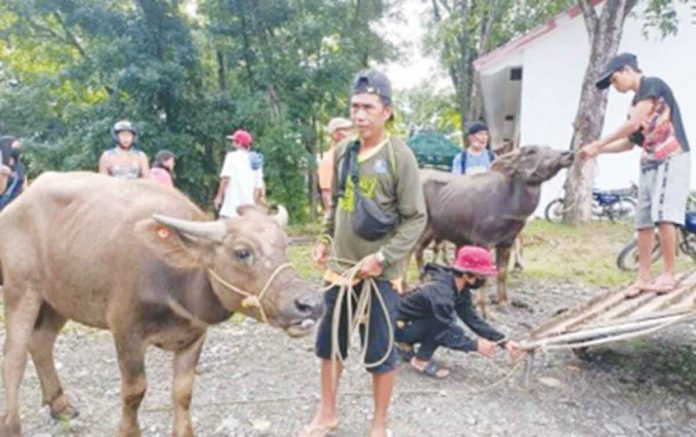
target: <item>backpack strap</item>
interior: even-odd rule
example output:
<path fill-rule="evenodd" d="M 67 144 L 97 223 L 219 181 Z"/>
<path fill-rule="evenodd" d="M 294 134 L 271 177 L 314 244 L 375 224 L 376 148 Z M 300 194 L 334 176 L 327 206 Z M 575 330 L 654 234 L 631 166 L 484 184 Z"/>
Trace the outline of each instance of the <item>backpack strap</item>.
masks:
<path fill-rule="evenodd" d="M 344 154 L 339 177 L 339 189 L 336 197 L 342 197 L 345 193 L 347 178 L 349 173 L 355 189 L 359 189 L 359 168 L 358 157 L 360 145 L 359 141 L 356 141 L 348 145 Z M 394 150 L 390 140 L 388 141 L 386 147 L 388 148 L 390 169 L 392 170 L 392 175 L 396 175 L 396 159 Z"/>
<path fill-rule="evenodd" d="M 488 154 L 491 165 L 496 158 L 495 154 L 489 149 L 491 148 L 487 148 L 486 150 Z"/>
<path fill-rule="evenodd" d="M 462 175 L 466 173 L 467 152 L 467 151 L 465 148 L 461 153 L 460 167 L 461 173 Z"/>
<path fill-rule="evenodd" d="M 343 197 L 345 193 L 347 178 L 350 171 L 351 173 L 351 162 L 355 154 L 357 162 L 357 151 L 359 147 L 359 142 L 355 141 L 354 143 L 349 144 L 346 148 L 342 158 L 343 159 L 339 175 L 339 185 L 338 189 L 337 198 Z"/>
<path fill-rule="evenodd" d="M 0 211 L 12 200 L 16 197 L 17 193 L 20 183 L 20 178 L 15 176 L 11 178 L 12 180 L 10 184 L 7 187 L 4 193 L 1 193 L 0 198 Z"/>
<path fill-rule="evenodd" d="M 391 143 L 391 139 L 389 139 L 387 144 L 389 155 L 390 166 L 392 170 L 392 174 L 393 176 L 397 175 L 396 162 L 395 152 L 394 151 L 393 146 Z"/>

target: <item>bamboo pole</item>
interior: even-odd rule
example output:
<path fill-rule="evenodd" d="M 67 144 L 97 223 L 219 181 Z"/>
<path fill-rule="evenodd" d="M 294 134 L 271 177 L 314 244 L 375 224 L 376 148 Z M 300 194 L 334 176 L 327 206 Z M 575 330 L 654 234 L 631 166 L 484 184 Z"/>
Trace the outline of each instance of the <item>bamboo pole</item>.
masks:
<path fill-rule="evenodd" d="M 611 342 L 631 339 L 650 334 L 659 330 L 667 327 L 678 322 L 685 321 L 682 319 L 677 319 L 648 329 L 644 329 L 632 332 L 605 338 L 586 341 L 584 342 L 570 344 L 552 345 L 546 346 L 545 349 L 548 350 L 574 349 L 588 347 Z"/>
<path fill-rule="evenodd" d="M 574 332 L 540 339 L 528 342 L 522 342 L 519 348 L 526 349 L 534 349 L 540 347 L 548 348 L 549 345 L 557 343 L 566 343 L 574 341 L 586 340 L 595 337 L 616 335 L 654 327 L 660 325 L 696 316 L 696 312 L 690 312 L 684 315 L 680 315 L 670 316 L 636 322 L 629 322 L 591 329 L 586 329 Z"/>
<path fill-rule="evenodd" d="M 655 319 L 666 317 L 686 315 L 695 311 L 694 309 L 684 309 L 680 310 L 662 311 L 648 314 L 636 315 L 632 314 L 621 318 L 606 320 L 588 325 L 582 329 L 589 328 L 595 328 L 611 326 L 624 323 L 645 321 Z"/>

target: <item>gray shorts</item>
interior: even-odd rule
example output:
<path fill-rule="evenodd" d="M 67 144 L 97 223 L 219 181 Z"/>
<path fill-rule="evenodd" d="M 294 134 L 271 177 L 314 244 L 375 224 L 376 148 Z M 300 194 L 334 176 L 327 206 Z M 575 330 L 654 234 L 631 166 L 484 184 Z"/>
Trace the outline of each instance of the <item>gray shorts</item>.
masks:
<path fill-rule="evenodd" d="M 690 154 L 687 152 L 668 158 L 656 168 L 645 170 L 641 169 L 639 184 L 638 205 L 635 223 L 636 229 L 642 229 L 654 227 L 657 223 L 666 222 L 683 225 L 685 217 L 687 200 L 689 193 L 691 165 Z"/>

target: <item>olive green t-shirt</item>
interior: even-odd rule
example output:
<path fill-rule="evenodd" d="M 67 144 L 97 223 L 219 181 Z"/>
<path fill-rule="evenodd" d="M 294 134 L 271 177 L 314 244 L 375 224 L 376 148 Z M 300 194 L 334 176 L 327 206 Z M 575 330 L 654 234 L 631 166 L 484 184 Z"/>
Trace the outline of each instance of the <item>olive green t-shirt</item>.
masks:
<path fill-rule="evenodd" d="M 333 257 L 357 262 L 366 256 L 380 251 L 385 257 L 385 268 L 379 279 L 393 280 L 405 274 L 409 255 L 422 233 L 426 224 L 426 210 L 417 162 L 413 153 L 405 144 L 395 137 L 388 137 L 384 142 L 360 154 L 358 158 L 361 191 L 367 197 L 373 200 L 386 211 L 396 213 L 399 219 L 393 230 L 377 241 L 364 240 L 353 231 L 353 217 L 354 197 L 353 184 L 349 173 L 346 179 L 345 191 L 342 197 L 338 197 L 339 185 L 344 159 L 348 159 L 348 149 L 355 142 L 349 141 L 338 145 L 334 154 L 331 207 L 324 220 L 323 234 L 333 238 Z M 351 265 L 332 262 L 331 270 L 340 273 Z"/>

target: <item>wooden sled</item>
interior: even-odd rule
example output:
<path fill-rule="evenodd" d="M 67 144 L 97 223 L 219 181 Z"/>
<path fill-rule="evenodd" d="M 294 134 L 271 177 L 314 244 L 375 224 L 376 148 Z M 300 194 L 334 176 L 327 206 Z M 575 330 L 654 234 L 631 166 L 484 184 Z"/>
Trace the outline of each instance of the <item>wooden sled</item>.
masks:
<path fill-rule="evenodd" d="M 581 357 L 588 347 L 648 335 L 676 324 L 696 318 L 696 270 L 678 276 L 678 284 L 674 291 L 661 295 L 654 292 L 643 292 L 637 298 L 627 299 L 624 295 L 626 288 L 610 291 L 553 318 L 531 331 L 528 338 L 520 342 L 520 347 L 528 352 L 525 362 L 523 376 L 524 385 L 528 386 L 533 369 L 535 350 L 549 351 L 564 349 L 570 349 Z"/>

